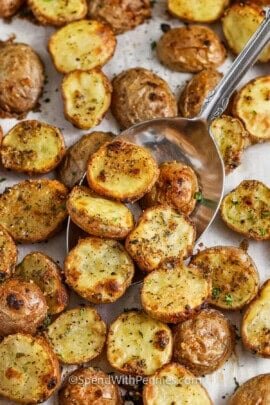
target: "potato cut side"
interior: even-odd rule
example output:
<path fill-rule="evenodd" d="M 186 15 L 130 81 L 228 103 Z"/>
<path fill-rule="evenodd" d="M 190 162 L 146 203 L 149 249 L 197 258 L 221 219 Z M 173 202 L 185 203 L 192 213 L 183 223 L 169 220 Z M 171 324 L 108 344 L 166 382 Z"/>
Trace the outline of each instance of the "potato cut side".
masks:
<path fill-rule="evenodd" d="M 118 317 L 110 326 L 107 341 L 107 358 L 111 365 L 118 371 L 132 375 L 151 375 L 163 365 L 169 362 L 171 358 L 173 341 L 171 331 L 168 326 L 151 318 L 143 312 L 137 311 L 127 311 Z"/>
<path fill-rule="evenodd" d="M 21 334 L 16 334 L 6 337 L 0 344 L 0 395 L 17 402 L 24 404 L 33 404 L 46 401 L 53 393 L 60 383 L 60 370 L 58 361 L 45 339 L 41 337 L 33 337 L 29 335 Z"/>
<path fill-rule="evenodd" d="M 144 310 L 152 317 L 161 321 L 169 323 L 177 323 L 188 319 L 201 309 L 202 305 L 206 302 L 211 292 L 211 281 L 206 273 L 199 268 L 194 266 L 186 266 L 181 262 L 176 262 L 172 263 L 168 262 L 144 278 L 141 294 L 141 300 Z"/>
<path fill-rule="evenodd" d="M 270 139 L 270 76 L 263 76 L 255 79 L 246 84 L 237 94 L 234 100 L 233 107 L 233 114 L 242 120 L 246 129 L 250 135 L 251 139 L 254 143 L 258 142 L 262 142 Z"/>
<path fill-rule="evenodd" d="M 0 283 L 11 276 L 12 276 L 15 269 L 16 264 L 17 260 L 17 248 L 15 243 L 9 233 L 0 225 Z"/>
<path fill-rule="evenodd" d="M 87 4 L 86 0 L 55 0 L 52 2 L 45 0 L 29 0 L 28 4 L 37 20 L 42 24 L 47 25 L 61 26 L 74 21 L 79 20 L 85 17 L 87 13 Z"/>
<path fill-rule="evenodd" d="M 143 196 L 146 192 L 150 190 L 158 177 L 159 171 L 157 164 L 151 154 L 146 148 L 121 140 L 116 140 L 103 146 L 93 155 L 89 161 L 87 169 L 87 179 L 91 188 L 99 194 L 118 200 L 127 202 L 130 201 L 135 201 Z"/>
<path fill-rule="evenodd" d="M 67 208 L 72 221 L 85 231 L 95 236 L 105 237 L 119 239 L 124 239 L 133 228 L 134 224 L 133 216 L 130 210 L 122 203 L 106 199 L 96 194 L 91 190 L 83 186 L 75 186 L 69 196 L 67 204 Z"/>
<path fill-rule="evenodd" d="M 246 252 L 239 248 L 227 246 L 218 246 L 200 251 L 197 255 L 193 257 L 191 263 L 199 267 L 209 274 L 212 281 L 212 293 L 209 302 L 213 305 L 221 309 L 236 310 L 242 309 L 246 305 L 256 296 L 259 288 L 259 275 L 256 267 L 252 259 Z"/>
<path fill-rule="evenodd" d="M 250 379 L 240 386 L 232 396 L 229 401 L 227 405 L 243 405 L 265 404 L 269 401 L 270 389 L 270 374 L 261 374 Z"/>
<path fill-rule="evenodd" d="M 146 210 L 141 216 L 135 229 L 131 232 L 126 240 L 126 249 L 142 270 L 148 271 L 152 271 L 159 267 L 165 260 L 172 259 L 179 259 L 187 257 L 192 251 L 195 239 L 195 228 L 188 218 L 185 217 L 177 211 L 167 206 L 157 206 Z"/>
<path fill-rule="evenodd" d="M 221 206 L 221 214 L 223 220 L 229 228 L 249 238 L 257 240 L 270 240 L 270 190 L 266 185 L 259 181 L 255 180 L 245 180 L 240 183 L 239 186 L 224 197 Z"/>
<path fill-rule="evenodd" d="M 32 282 L 39 286 L 45 297 L 48 307 L 48 313 L 52 315 L 62 312 L 66 307 L 68 303 L 68 294 L 66 289 L 61 280 L 61 269 L 50 257 L 40 252 L 32 252 L 25 256 L 21 263 L 16 268 L 15 277 L 22 280 Z"/>
<path fill-rule="evenodd" d="M 252 351 L 259 356 L 270 358 L 270 337 L 269 333 L 270 327 L 270 320 L 269 316 L 270 310 L 270 280 L 267 280 L 263 285 L 258 295 L 249 305 L 244 315 L 241 328 L 241 334 L 244 346 L 248 349 Z"/>
<path fill-rule="evenodd" d="M 219 19 L 222 15 L 225 9 L 229 4 L 229 0 L 168 0 L 168 9 L 170 13 L 179 18 L 186 21 L 196 22 L 209 23 L 213 22 Z"/>
<path fill-rule="evenodd" d="M 79 307 L 67 311 L 60 315 L 48 328 L 46 335 L 47 338 L 58 358 L 62 363 L 69 364 L 77 364 L 84 363 L 93 359 L 98 356 L 101 352 L 105 343 L 106 337 L 106 326 L 97 311 L 91 307 Z"/>
<path fill-rule="evenodd" d="M 47 173 L 55 168 L 59 164 L 65 153 L 65 145 L 63 135 L 59 129 L 45 123 L 34 120 L 30 120 L 28 121 L 23 121 L 13 127 L 3 139 L 1 150 L 1 157 L 2 163 L 5 168 L 20 172 L 31 174 Z"/>
<path fill-rule="evenodd" d="M 65 76 L 62 83 L 62 94 L 64 105 L 65 118 L 78 128 L 85 129 L 89 129 L 99 124 L 110 106 L 111 100 L 111 85 L 107 77 L 98 69 L 94 69 L 90 71 L 81 71 L 77 70 L 70 73 Z"/>
<path fill-rule="evenodd" d="M 82 20 L 70 23 L 55 32 L 50 38 L 48 46 L 54 64 L 57 70 L 62 73 L 68 73 L 77 70 L 85 70 L 87 71 L 96 67 L 102 66 L 113 56 L 116 45 L 116 40 L 112 30 L 109 25 L 96 20 Z"/>
<path fill-rule="evenodd" d="M 179 404 L 206 405 L 213 405 L 213 404 L 206 390 L 195 376 L 181 365 L 176 363 L 173 363 L 166 365 L 156 372 L 144 387 L 143 392 L 143 401 L 144 405 L 166 405 Z M 181 402 L 178 402 L 180 398 Z"/>

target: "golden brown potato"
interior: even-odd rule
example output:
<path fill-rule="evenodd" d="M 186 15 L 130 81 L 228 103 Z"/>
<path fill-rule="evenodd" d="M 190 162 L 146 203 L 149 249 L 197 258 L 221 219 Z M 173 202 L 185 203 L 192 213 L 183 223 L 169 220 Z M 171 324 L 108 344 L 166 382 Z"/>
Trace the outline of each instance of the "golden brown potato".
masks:
<path fill-rule="evenodd" d="M 83 136 L 74 144 L 67 150 L 66 154 L 59 167 L 58 173 L 60 181 L 68 187 L 71 188 L 75 186 L 82 178 L 86 170 L 88 161 L 90 156 L 98 150 L 104 143 L 112 141 L 114 136 L 111 132 L 101 132 L 97 131 Z"/>
<path fill-rule="evenodd" d="M 170 69 L 175 71 L 190 72 L 196 73 L 208 68 L 215 68 L 221 65 L 224 61 L 226 57 L 226 50 L 216 33 L 208 27 L 199 25 L 189 25 L 189 26 L 174 28 L 165 33 L 160 39 L 157 44 L 157 55 L 161 63 L 162 63 Z"/>
<path fill-rule="evenodd" d="M 168 85 L 163 79 L 152 72 L 143 68 L 132 68 L 124 71 L 114 78 L 112 83 L 113 87 L 112 102 L 111 109 L 121 128 L 125 129 L 139 122 L 156 118 L 169 117 L 173 117 L 177 115 L 177 104 L 175 98 Z"/>
<path fill-rule="evenodd" d="M 9 233 L 0 225 L 0 283 L 11 276 L 14 272 L 17 260 L 17 248 L 15 243 Z"/>
<path fill-rule="evenodd" d="M 229 321 L 221 312 L 211 309 L 205 309 L 200 312 L 193 318 L 177 325 L 174 341 L 174 360 L 188 368 L 194 375 L 199 376 L 212 373 L 221 367 L 229 358 L 234 350 L 235 338 L 232 326 Z"/>
<path fill-rule="evenodd" d="M 161 163 L 159 167 L 160 173 L 157 181 L 152 188 L 143 198 L 140 203 L 144 209 L 156 205 L 163 204 L 168 205 L 186 215 L 190 215 L 195 208 L 196 204 L 196 200 L 194 197 L 195 193 L 199 191 L 198 180 L 196 174 L 191 167 L 175 161 Z"/>
<path fill-rule="evenodd" d="M 148 18 L 151 16 L 151 6 L 149 0 L 103 0 L 92 0 L 89 4 L 89 16 L 94 19 L 106 21 L 112 28 L 115 34 L 120 34 L 127 31 L 132 29 L 141 24 Z"/>
<path fill-rule="evenodd" d="M 0 336 L 5 336 L 16 333 L 27 333 L 32 334 L 36 333 L 37 327 L 41 325 L 47 314 L 47 306 L 45 298 L 40 289 L 36 284 L 15 279 L 10 279 L 1 284 L 0 285 Z"/>
<path fill-rule="evenodd" d="M 270 374 L 261 374 L 250 379 L 240 386 L 232 396 L 229 401 L 229 405 L 256 405 L 254 404 L 266 405 L 270 403 Z"/>
<path fill-rule="evenodd" d="M 13 16 L 18 10 L 24 2 L 24 0 L 0 0 L 0 18 L 8 18 Z"/>
<path fill-rule="evenodd" d="M 204 101 L 207 96 L 216 86 L 221 79 L 222 78 L 222 74 L 214 69 L 208 68 L 210 69 L 205 69 L 193 76 L 193 77 L 186 85 L 180 97 L 178 105 L 180 114 L 184 117 L 191 118 L 198 116 L 201 110 Z"/>
<path fill-rule="evenodd" d="M 79 20 L 85 17 L 87 13 L 87 0 L 54 0 L 53 2 L 41 0 L 28 0 L 28 4 L 32 12 L 39 23 L 46 25 L 62 26 L 73 21 Z"/>
<path fill-rule="evenodd" d="M 206 23 L 210 23 L 215 21 L 219 19 L 222 15 L 225 9 L 229 4 L 230 0 L 168 0 L 168 9 L 171 14 L 185 21 Z"/>
<path fill-rule="evenodd" d="M 39 57 L 31 47 L 25 44 L 19 43 L 13 43 L 11 40 L 6 42 L 0 42 L 0 118 L 13 117 L 19 117 L 24 115 L 36 106 L 44 85 L 44 70 L 43 65 Z"/>

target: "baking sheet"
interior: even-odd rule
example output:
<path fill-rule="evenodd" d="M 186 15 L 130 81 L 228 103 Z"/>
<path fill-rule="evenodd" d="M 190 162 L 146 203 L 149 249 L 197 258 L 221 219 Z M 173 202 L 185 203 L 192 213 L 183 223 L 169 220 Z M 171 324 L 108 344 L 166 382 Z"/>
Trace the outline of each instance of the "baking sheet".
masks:
<path fill-rule="evenodd" d="M 167 16 L 165 0 L 158 0 L 153 6 L 153 19 L 131 31 L 117 37 L 118 45 L 113 58 L 103 69 L 110 79 L 116 74 L 127 68 L 140 66 L 153 70 L 168 82 L 177 97 L 186 81 L 191 75 L 171 71 L 160 65 L 152 48 L 152 44 L 162 35 L 160 23 L 169 23 L 172 27 L 182 25 L 179 21 Z M 38 119 L 57 126 L 63 130 L 67 146 L 72 144 L 88 131 L 81 131 L 75 128 L 65 120 L 60 92 L 61 75 L 56 72 L 47 51 L 47 42 L 54 28 L 37 26 L 24 19 L 14 18 L 11 23 L 0 22 L 0 39 L 5 40 L 15 33 L 17 42 L 24 42 L 30 44 L 40 55 L 45 64 L 47 81 L 41 103 L 40 112 L 30 113 L 27 119 Z M 237 383 L 242 383 L 249 378 L 261 373 L 270 372 L 270 360 L 259 358 L 243 350 L 239 340 L 235 354 L 222 369 L 211 375 L 201 379 L 202 384 L 207 388 L 215 405 L 224 405 L 236 387 Z M 228 176 L 225 183 L 225 194 L 245 179 L 255 179 L 263 181 L 270 186 L 270 142 L 250 147 L 245 151 L 241 166 Z M 203 237 L 198 241 L 205 247 L 217 245 L 231 245 L 238 246 L 243 238 L 227 229 L 218 216 L 214 223 Z M 66 253 L 65 248 L 65 231 L 46 242 L 33 245 L 19 245 L 19 261 L 29 252 L 38 250 L 48 254 L 62 265 Z M 250 242 L 249 253 L 254 260 L 258 268 L 262 282 L 270 277 L 270 242 Z M 106 308 L 102 307 L 101 311 L 103 316 L 115 318 L 126 307 L 138 307 L 138 290 L 129 290 L 125 297 L 114 304 L 112 313 L 108 314 Z M 0 178 L 7 179 L 0 183 L 0 192 L 9 186 L 28 177 L 0 170 Z M 100 125 L 96 129 L 120 133 L 117 124 L 109 112 Z M 270 73 L 269 65 L 258 65 L 251 69 L 243 83 L 256 76 Z M 18 122 L 14 119 L 0 120 L 4 133 Z M 234 314 L 226 313 L 239 328 L 240 313 Z M 225 72 L 231 62 L 229 58 L 219 70 Z M 0 399 L 0 405 L 11 405 L 13 402 Z M 45 405 L 51 405 L 55 403 L 55 399 L 51 398 Z M 219 26 L 212 25 L 214 29 L 220 32 Z"/>

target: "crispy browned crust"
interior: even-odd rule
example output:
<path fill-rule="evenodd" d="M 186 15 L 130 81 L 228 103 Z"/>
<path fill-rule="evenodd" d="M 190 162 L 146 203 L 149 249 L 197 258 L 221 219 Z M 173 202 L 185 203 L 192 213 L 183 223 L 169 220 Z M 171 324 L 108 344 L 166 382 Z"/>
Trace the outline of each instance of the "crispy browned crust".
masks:
<path fill-rule="evenodd" d="M 17 260 L 17 249 L 16 245 L 14 241 L 10 235 L 5 229 L 5 228 L 0 225 L 0 279 L 0 283 L 11 276 L 12 276 L 13 272 L 14 272 Z"/>
<path fill-rule="evenodd" d="M 223 15 L 224 11 L 229 4 L 231 0 L 223 0 L 223 5 L 220 6 L 220 12 L 213 18 L 208 17 L 206 20 L 206 18 L 202 19 L 196 19 L 193 15 L 192 10 L 190 10 L 190 13 L 181 13 L 174 11 L 172 5 L 176 0 L 169 0 L 168 3 L 168 10 L 171 15 L 181 19 L 181 21 L 191 22 L 191 23 L 195 22 L 204 23 L 211 23 L 216 21 L 220 19 Z M 209 6 L 206 0 L 204 3 L 205 3 L 204 7 L 206 8 L 210 7 Z"/>
<path fill-rule="evenodd" d="M 232 396 L 229 401 L 228 405 L 248 405 L 263 404 L 267 405 L 269 399 L 270 379 L 270 374 L 261 374 L 250 379 L 240 386 Z"/>
<path fill-rule="evenodd" d="M 18 10 L 24 2 L 24 0 L 0 0 L 0 18 L 9 18 L 13 16 Z"/>

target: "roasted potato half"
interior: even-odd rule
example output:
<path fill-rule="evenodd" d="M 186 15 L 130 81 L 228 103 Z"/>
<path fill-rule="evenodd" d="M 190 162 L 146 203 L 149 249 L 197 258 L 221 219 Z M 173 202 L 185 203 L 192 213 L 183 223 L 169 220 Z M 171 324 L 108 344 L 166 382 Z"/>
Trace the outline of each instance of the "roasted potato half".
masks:
<path fill-rule="evenodd" d="M 113 140 L 114 134 L 107 132 L 100 132 L 98 131 L 82 136 L 79 141 L 72 145 L 67 151 L 64 158 L 61 163 L 59 167 L 58 173 L 60 181 L 68 187 L 71 188 L 75 186 L 82 178 L 87 168 L 87 164 L 89 157 L 99 149 L 104 143 L 109 142 Z"/>
<path fill-rule="evenodd" d="M 104 198 L 96 194 L 91 190 L 83 186 L 75 186 L 69 196 L 67 204 L 67 208 L 72 221 L 82 229 L 88 233 L 96 236 L 119 239 L 124 239 L 133 228 L 134 224 L 133 216 L 131 212 L 124 204 Z"/>
<path fill-rule="evenodd" d="M 110 325 L 107 342 L 107 358 L 113 368 L 121 372 L 133 375 L 151 375 L 163 365 L 169 362 L 171 358 L 173 342 L 171 330 L 168 326 L 151 318 L 142 311 L 128 311 L 122 314 Z"/>
<path fill-rule="evenodd" d="M 223 220 L 229 228 L 240 234 L 252 239 L 259 240 L 270 240 L 270 190 L 266 185 L 259 181 L 255 180 L 244 180 L 237 187 L 224 197 L 221 206 L 221 215 Z"/>
<path fill-rule="evenodd" d="M 160 369 L 152 376 L 144 387 L 143 392 L 143 401 L 144 405 L 166 405 L 179 404 L 179 398 L 181 404 L 204 405 L 213 405 L 213 404 L 206 390 L 195 376 L 181 365 L 176 363 L 171 363 L 164 366 Z"/>
<path fill-rule="evenodd" d="M 116 45 L 116 39 L 110 26 L 102 22 L 93 20 L 81 20 L 70 23 L 56 31 L 50 38 L 48 46 L 49 51 L 56 69 L 61 73 L 68 73 L 77 70 L 83 70 L 88 71 L 91 69 L 102 66 L 113 56 Z"/>
<path fill-rule="evenodd" d="M 225 9 L 229 4 L 230 0 L 172 0 L 168 0 L 168 9 L 171 14 L 185 21 L 206 23 L 210 23 L 215 21 L 219 19 L 222 15 Z"/>
<path fill-rule="evenodd" d="M 101 352 L 105 343 L 106 337 L 106 326 L 95 308 L 88 307 L 77 308 L 71 309 L 61 314 L 47 329 L 46 336 L 53 350 L 61 362 L 67 364 L 78 364 L 87 362 L 98 356 Z"/>
<path fill-rule="evenodd" d="M 111 94 L 112 90 L 111 85 L 107 77 L 98 69 L 94 69 L 87 71 L 81 71 L 79 70 L 73 71 L 65 76 L 62 82 L 62 96 L 64 104 L 64 112 L 66 119 L 72 123 L 76 127 L 82 129 L 89 129 L 99 124 L 110 106 L 111 100 Z"/>
<path fill-rule="evenodd" d="M 0 0 L 0 18 L 9 18 L 13 16 L 19 9 L 24 2 L 24 0 Z"/>
<path fill-rule="evenodd" d="M 112 83 L 113 87 L 112 102 L 111 108 L 113 113 L 121 128 L 127 128 L 139 122 L 156 118 L 169 117 L 173 117 L 177 115 L 177 105 L 175 97 L 166 82 L 160 77 L 151 71 L 143 68 L 132 68 L 124 71 L 115 77 Z"/>
<path fill-rule="evenodd" d="M 191 263 L 204 270 L 210 277 L 212 281 L 212 294 L 209 300 L 211 304 L 221 309 L 238 310 L 242 309 L 247 304 L 254 299 L 258 292 L 259 286 L 259 275 L 256 267 L 250 256 L 243 250 L 239 248 L 228 246 L 218 246 L 203 250 L 193 257 Z"/>
<path fill-rule="evenodd" d="M 144 147 L 122 140 L 116 140 L 104 145 L 90 158 L 87 169 L 87 179 L 90 187 L 99 194 L 117 200 L 128 202 L 133 202 L 141 198 L 147 192 L 151 189 L 157 179 L 159 174 L 159 170 L 156 162 L 149 151 Z"/>
<path fill-rule="evenodd" d="M 186 258 L 192 251 L 195 240 L 195 228 L 191 221 L 180 213 L 169 206 L 158 206 L 150 208 L 143 212 L 136 227 L 127 237 L 125 246 L 131 256 L 142 270 L 150 272 L 156 269 L 166 260 Z"/>
<path fill-rule="evenodd" d="M 13 401 L 23 404 L 34 404 L 46 401 L 53 393 L 60 384 L 60 368 L 57 359 L 45 339 L 41 337 L 33 337 L 29 335 L 17 333 L 6 337 L 0 344 L 0 395 Z"/>
<path fill-rule="evenodd" d="M 0 225 L 0 283 L 11 276 L 12 276 L 13 272 L 14 272 L 17 260 L 17 248 L 15 243 L 9 233 Z"/>
<path fill-rule="evenodd" d="M 250 405 L 259 404 L 266 405 L 269 403 L 270 393 L 270 374 L 264 374 L 253 377 L 240 386 L 232 396 L 229 401 L 229 405 Z"/>
<path fill-rule="evenodd" d="M 233 114 L 241 120 L 249 134 L 252 142 L 255 143 L 262 142 L 270 139 L 270 96 L 269 98 L 270 90 L 270 75 L 255 78 L 245 85 L 236 95 L 233 102 Z"/>
<path fill-rule="evenodd" d="M 190 25 L 188 26 L 180 27 L 171 29 L 162 36 L 158 42 L 156 50 L 158 59 L 163 64 L 173 71 L 188 72 L 194 73 L 199 72 L 204 69 L 215 68 L 221 65 L 224 61 L 226 57 L 226 50 L 216 33 L 208 27 L 199 25 Z"/>
<path fill-rule="evenodd" d="M 146 208 L 157 205 L 162 204 L 168 205 L 186 215 L 190 215 L 195 208 L 197 200 L 194 197 L 195 193 L 199 191 L 198 179 L 196 174 L 192 168 L 180 162 L 172 161 L 162 163 L 159 167 L 159 175 L 158 179 L 151 190 L 146 194 L 140 202 L 143 208 Z"/>
<path fill-rule="evenodd" d="M 3 139 L 0 153 L 3 166 L 7 169 L 30 174 L 36 174 L 47 173 L 53 170 L 59 164 L 65 153 L 65 147 L 64 138 L 60 130 L 57 128 L 48 124 L 34 120 L 30 120 L 26 121 L 23 121 L 13 127 L 6 135 Z"/>
<path fill-rule="evenodd" d="M 245 347 L 250 350 L 257 355 L 263 357 L 270 358 L 270 345 L 269 322 L 270 300 L 270 279 L 263 284 L 260 290 L 258 295 L 249 305 L 245 313 L 242 321 L 241 332 L 242 340 Z"/>
<path fill-rule="evenodd" d="M 48 313 L 51 315 L 57 314 L 63 311 L 66 307 L 68 303 L 68 294 L 66 289 L 61 280 L 61 269 L 50 257 L 40 252 L 32 252 L 25 256 L 21 263 L 16 268 L 15 273 L 15 277 L 21 280 L 34 283 L 39 286 L 45 297 L 48 308 Z"/>
<path fill-rule="evenodd" d="M 123 404 L 119 387 L 113 381 L 110 375 L 107 374 L 100 370 L 90 367 L 82 368 L 77 370 L 68 376 L 67 382 L 58 394 L 59 405 L 75 405 L 73 404 L 81 405 L 86 403 L 93 405 L 121 405 Z"/>
<path fill-rule="evenodd" d="M 66 202 L 68 191 L 65 186 L 56 180 L 41 179 L 39 180 L 29 180 L 23 181 L 6 190 L 0 196 L 0 223 L 11 235 L 15 241 L 25 243 L 33 243 L 43 241 L 54 235 L 60 228 L 67 215 L 66 206 Z"/>
<path fill-rule="evenodd" d="M 61 26 L 74 21 L 79 20 L 85 17 L 87 13 L 87 4 L 86 0 L 55 0 L 51 3 L 47 1 L 41 0 L 27 0 L 31 10 L 35 17 L 41 24 L 46 25 Z"/>

